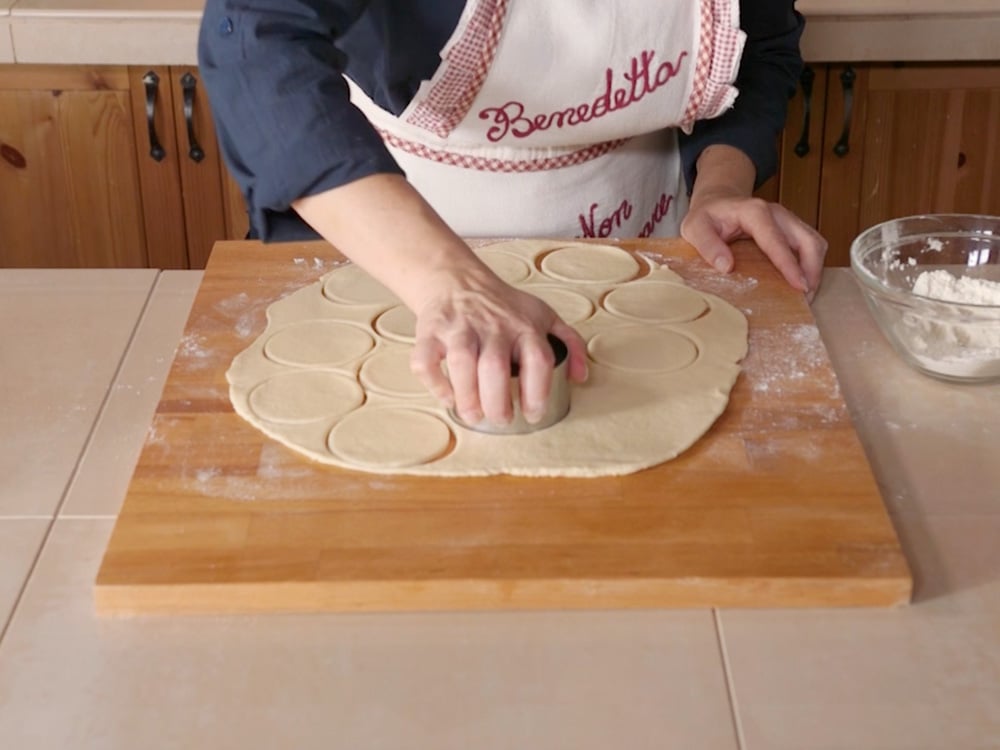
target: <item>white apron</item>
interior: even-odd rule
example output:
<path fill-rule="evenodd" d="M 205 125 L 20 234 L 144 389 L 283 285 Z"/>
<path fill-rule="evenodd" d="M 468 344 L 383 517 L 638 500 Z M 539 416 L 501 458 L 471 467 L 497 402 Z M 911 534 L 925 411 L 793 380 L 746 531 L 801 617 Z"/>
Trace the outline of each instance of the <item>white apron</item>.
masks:
<path fill-rule="evenodd" d="M 459 235 L 466 237 L 621 237 L 676 236 L 688 202 L 677 145 L 676 127 L 689 131 L 695 121 L 717 116 L 731 106 L 738 92 L 733 86 L 746 35 L 739 28 L 739 0 L 536 0 L 469 0 L 431 81 L 425 81 L 407 109 L 397 118 L 379 107 L 351 83 L 352 99 L 377 129 L 412 184 Z"/>

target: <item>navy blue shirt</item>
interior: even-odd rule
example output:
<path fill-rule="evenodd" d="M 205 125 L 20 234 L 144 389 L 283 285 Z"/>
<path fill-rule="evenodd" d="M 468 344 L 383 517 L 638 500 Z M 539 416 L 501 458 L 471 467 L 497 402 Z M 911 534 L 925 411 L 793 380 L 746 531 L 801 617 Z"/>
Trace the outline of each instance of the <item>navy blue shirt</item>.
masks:
<path fill-rule="evenodd" d="M 343 73 L 352 79 L 380 106 L 397 115 L 406 108 L 422 81 L 430 79 L 440 63 L 439 52 L 453 33 L 466 0 L 206 0 L 198 46 L 200 71 L 209 97 L 223 158 L 246 198 L 253 233 L 266 240 L 314 239 L 317 235 L 290 208 L 291 202 L 375 173 L 402 173 L 375 130 L 351 103 Z M 748 36 L 736 83 L 740 93 L 733 107 L 720 117 L 696 123 L 692 134 L 680 136 L 681 155 L 689 190 L 694 181 L 696 158 L 707 145 L 728 144 L 744 151 L 756 165 L 758 185 L 776 170 L 777 136 L 784 124 L 788 97 L 794 92 L 802 64 L 798 43 L 804 22 L 794 9 L 794 0 L 741 0 L 741 26 Z"/>

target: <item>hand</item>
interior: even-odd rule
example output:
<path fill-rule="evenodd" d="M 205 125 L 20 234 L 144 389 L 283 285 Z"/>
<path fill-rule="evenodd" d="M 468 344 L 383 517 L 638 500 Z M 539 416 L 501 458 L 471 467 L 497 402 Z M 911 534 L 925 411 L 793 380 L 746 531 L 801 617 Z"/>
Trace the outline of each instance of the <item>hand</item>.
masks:
<path fill-rule="evenodd" d="M 828 243 L 818 232 L 781 205 L 751 196 L 755 171 L 752 163 L 742 152 L 727 146 L 712 146 L 704 151 L 698 161 L 698 172 L 688 212 L 681 224 L 681 236 L 692 244 L 707 261 L 722 272 L 730 272 L 735 262 L 728 243 L 740 239 L 752 239 L 772 262 L 788 283 L 806 294 L 810 302 L 819 287 Z"/>
<path fill-rule="evenodd" d="M 681 226 L 681 235 L 696 248 L 705 259 L 722 272 L 729 272 L 735 263 L 728 243 L 738 239 L 752 239 L 772 262 L 789 284 L 805 293 L 810 303 L 819 286 L 828 244 L 821 235 L 783 206 L 757 198 L 740 196 L 712 195 L 693 203 Z"/>
<path fill-rule="evenodd" d="M 507 285 L 483 267 L 464 277 L 453 271 L 441 274 L 435 289 L 417 309 L 416 344 L 411 357 L 412 369 L 435 396 L 449 407 L 454 407 L 459 417 L 468 424 L 476 424 L 485 419 L 495 424 L 508 424 L 513 415 L 510 393 L 511 362 L 518 363 L 521 411 L 529 422 L 536 422 L 544 416 L 552 378 L 554 355 L 545 335 L 550 332 L 566 343 L 568 350 L 568 374 L 571 380 L 581 382 L 587 378 L 586 344 L 576 331 L 560 319 L 550 307 L 537 298 Z M 447 376 L 442 369 L 442 362 L 447 366 Z"/>
<path fill-rule="evenodd" d="M 442 220 L 402 176 L 379 173 L 293 202 L 294 209 L 326 239 L 397 294 L 417 318 L 416 342 L 410 366 L 428 389 L 448 407 L 454 407 L 462 420 L 473 425 L 485 418 L 496 424 L 508 424 L 513 415 L 510 386 L 511 362 L 518 362 L 522 413 L 530 423 L 543 418 L 552 378 L 553 354 L 545 335 L 552 333 L 568 345 L 568 378 L 582 383 L 587 373 L 586 347 L 581 337 L 540 299 L 509 286 L 496 276 Z"/>

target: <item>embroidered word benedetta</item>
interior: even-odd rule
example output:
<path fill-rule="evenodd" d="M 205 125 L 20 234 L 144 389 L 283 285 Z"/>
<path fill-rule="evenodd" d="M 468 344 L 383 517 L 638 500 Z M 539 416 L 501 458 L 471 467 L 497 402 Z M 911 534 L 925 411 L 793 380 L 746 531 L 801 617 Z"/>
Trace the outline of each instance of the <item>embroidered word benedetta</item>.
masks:
<path fill-rule="evenodd" d="M 526 115 L 524 103 L 513 100 L 499 107 L 487 107 L 479 112 L 479 119 L 493 121 L 486 134 L 488 140 L 495 143 L 510 135 L 516 138 L 525 138 L 536 132 L 548 130 L 553 127 L 559 128 L 576 126 L 608 115 L 613 112 L 629 107 L 666 84 L 679 73 L 681 65 L 688 53 L 682 50 L 675 61 L 665 61 L 654 67 L 655 51 L 646 50 L 636 57 L 632 57 L 629 69 L 620 74 L 625 82 L 615 87 L 614 72 L 610 67 L 605 72 L 605 91 L 592 101 L 547 113 Z"/>

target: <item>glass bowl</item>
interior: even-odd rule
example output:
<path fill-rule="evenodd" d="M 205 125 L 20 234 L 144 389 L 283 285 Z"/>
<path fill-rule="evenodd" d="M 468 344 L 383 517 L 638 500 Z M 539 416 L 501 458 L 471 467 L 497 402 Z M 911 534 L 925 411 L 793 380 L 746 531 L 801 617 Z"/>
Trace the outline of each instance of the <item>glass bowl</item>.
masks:
<path fill-rule="evenodd" d="M 899 218 L 878 224 L 862 232 L 852 243 L 850 250 L 851 267 L 880 329 L 901 357 L 918 371 L 940 379 L 957 382 L 1000 382 L 1000 217 L 965 214 L 934 214 Z"/>

